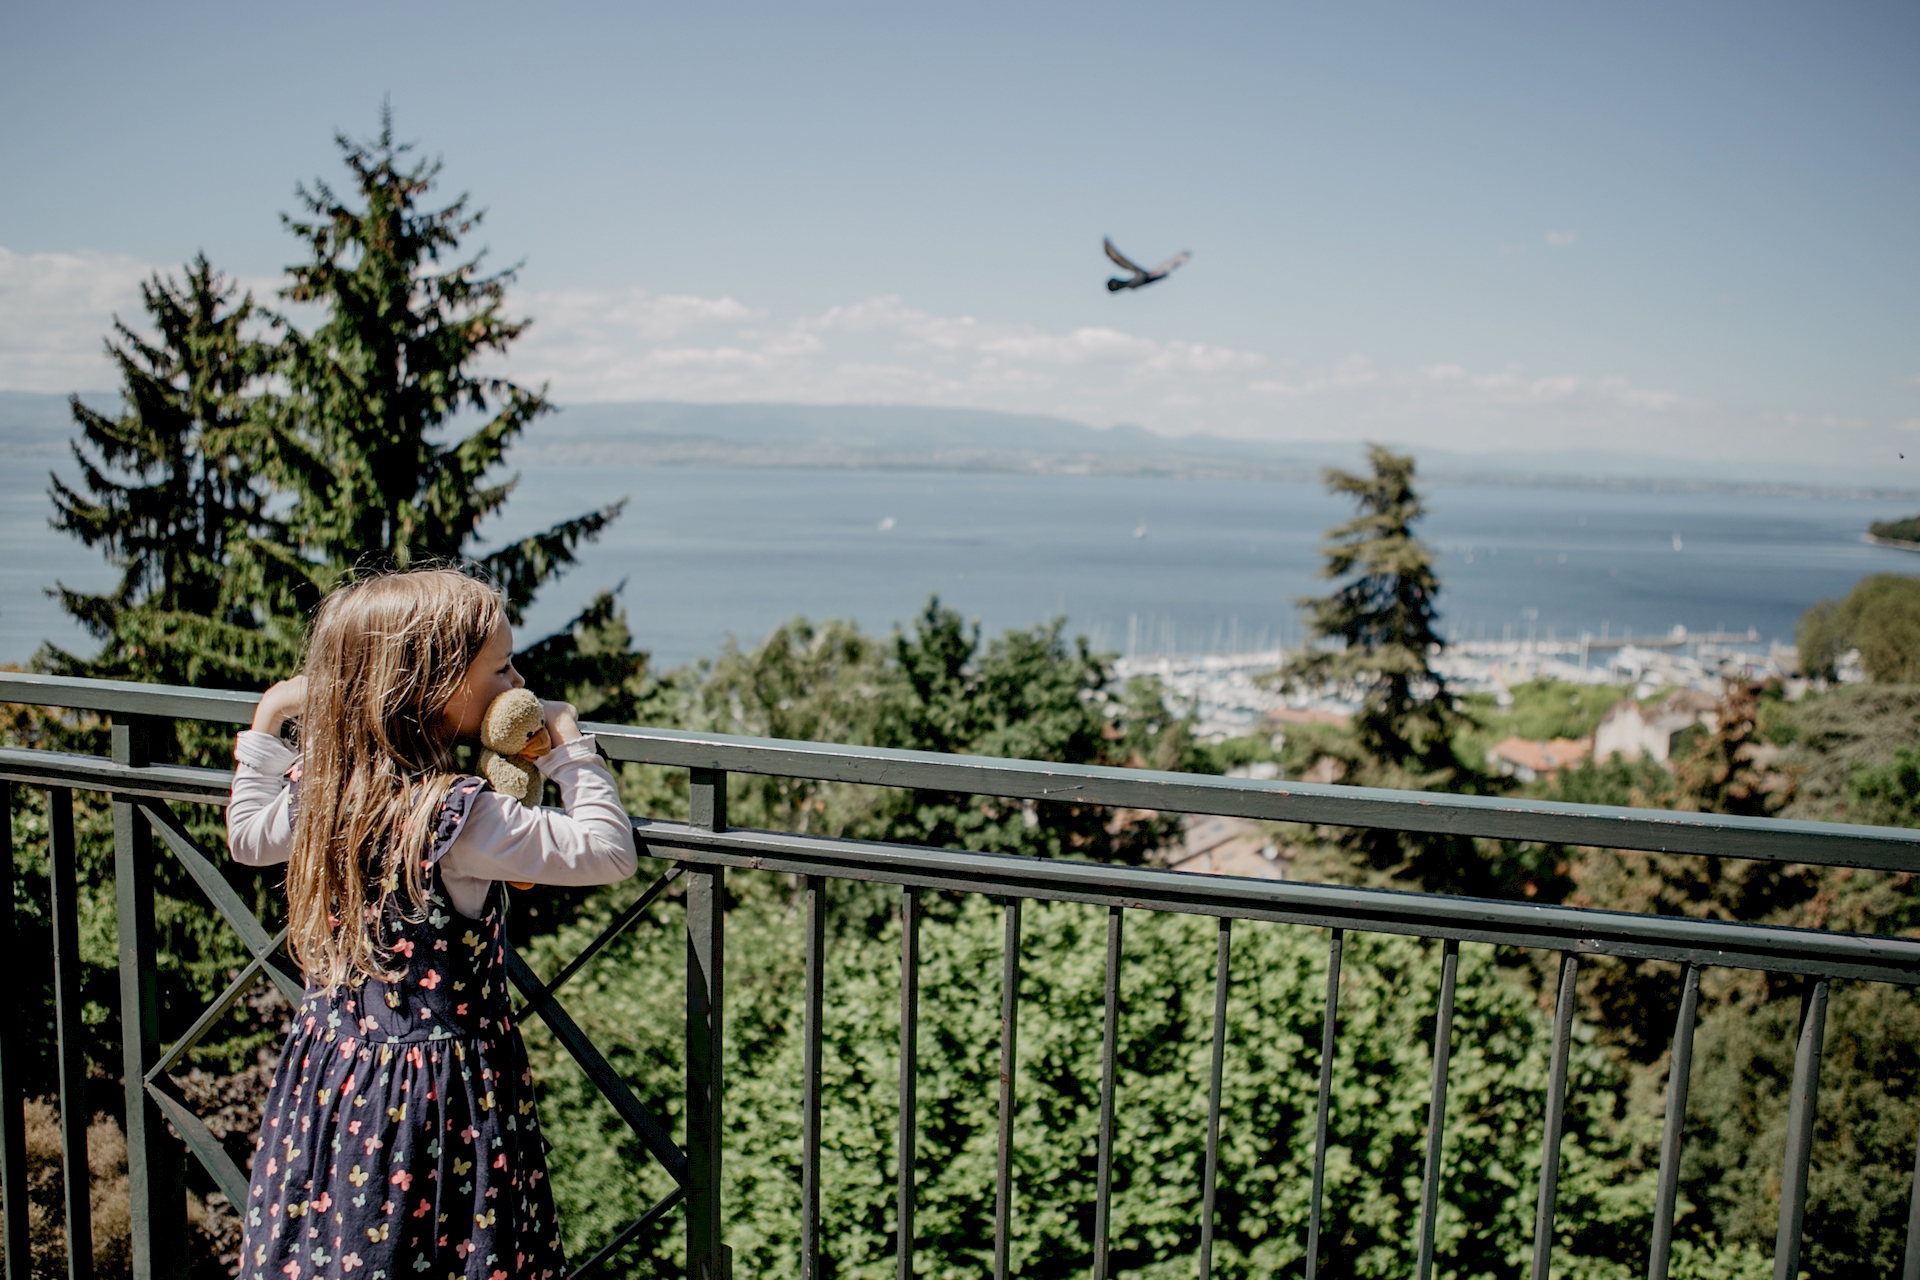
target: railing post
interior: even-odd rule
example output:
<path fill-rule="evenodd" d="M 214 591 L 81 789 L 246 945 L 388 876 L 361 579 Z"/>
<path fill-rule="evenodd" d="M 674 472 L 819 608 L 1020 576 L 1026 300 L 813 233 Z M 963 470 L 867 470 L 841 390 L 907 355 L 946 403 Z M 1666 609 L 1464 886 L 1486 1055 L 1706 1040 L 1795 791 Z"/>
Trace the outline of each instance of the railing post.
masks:
<path fill-rule="evenodd" d="M 1433 1046 L 1433 1067 L 1416 1273 L 1417 1280 L 1429 1280 L 1433 1267 L 1439 1185 L 1441 1179 L 1445 1110 L 1458 963 L 1458 940 L 1449 939 L 1444 943 L 1440 991 Z"/>
<path fill-rule="evenodd" d="M 1110 1221 L 1110 1204 L 1115 1093 L 1115 1066 L 1124 907 L 1109 907 L 1107 940 L 1096 1199 L 1093 1280 L 1107 1280 Z"/>
<path fill-rule="evenodd" d="M 1900 1280 L 1920 1280 L 1920 1146 L 1917 1146 L 1913 1178 L 1910 1193 L 1910 1209 L 1905 1251 Z"/>
<path fill-rule="evenodd" d="M 89 1166 L 87 1149 L 88 1107 L 86 1095 L 87 1075 L 81 1016 L 83 1002 L 78 939 L 76 852 L 71 788 L 57 787 L 46 790 L 50 865 L 50 909 L 53 953 L 66 1244 L 69 1280 L 91 1280 L 93 1272 Z"/>
<path fill-rule="evenodd" d="M 1316 1280 L 1319 1267 L 1320 1240 L 1331 1095 L 1331 1085 L 1335 1054 L 1340 976 L 1344 943 L 1344 930 L 1335 928 L 1331 932 L 1317 1095 L 1314 1158 L 1310 1195 L 1310 1214 L 1304 1280 Z"/>
<path fill-rule="evenodd" d="M 1648 1275 L 1649 1280 L 1667 1280 L 1678 1187 L 1680 1159 L 1687 1111 L 1692 1052 L 1701 976 L 1700 965 L 1689 963 L 1685 969 L 1675 1031 L 1669 1058 L 1665 1113 Z"/>
<path fill-rule="evenodd" d="M 994 1280 L 1008 1280 L 1010 1266 L 1011 1224 L 1013 1209 L 1013 1151 L 1016 1095 L 1018 999 L 1020 980 L 1021 898 L 1007 898 L 1003 909 L 1005 934 L 1003 954 L 999 1122 L 997 1138 Z"/>
<path fill-rule="evenodd" d="M 184 1156 L 145 1086 L 145 1077 L 160 1048 L 160 1018 L 153 882 L 153 846 L 150 826 L 132 801 L 115 795 L 111 805 L 114 831 L 116 898 L 133 1274 L 134 1280 L 172 1280 L 185 1274 Z M 163 722 L 130 716 L 116 721 L 111 730 L 112 757 L 117 764 L 139 767 L 151 764 Z"/>
<path fill-rule="evenodd" d="M 719 866 L 689 866 L 687 894 L 687 1022 L 686 1026 L 687 1198 L 687 1263 L 689 1280 L 730 1280 L 730 1252 L 721 1240 L 722 1042 L 724 999 L 724 872 Z M 691 769 L 689 816 L 695 828 L 716 832 L 726 830 L 726 774 L 720 770 Z"/>
<path fill-rule="evenodd" d="M 0 1220 L 4 1220 L 5 1280 L 31 1280 L 22 1079 L 26 1058 L 19 1031 L 26 1022 L 19 995 L 23 984 L 10 983 L 4 1004 L 0 1006 L 0 1201 Z M 20 949 L 14 905 L 14 873 L 12 835 L 12 783 L 0 779 L 0 931 L 0 956 L 19 957 Z"/>
<path fill-rule="evenodd" d="M 898 1100 L 898 1120 L 896 1188 L 896 1280 L 914 1280 L 914 1263 L 917 1138 L 918 940 L 921 912 L 917 889 L 903 885 L 900 907 L 902 960 Z"/>
<path fill-rule="evenodd" d="M 1204 1162 L 1198 1270 L 1200 1280 L 1211 1280 L 1218 1165 L 1218 1148 L 1222 1099 L 1224 1055 L 1230 976 L 1231 917 L 1221 916 L 1217 923 L 1216 985 Z"/>
<path fill-rule="evenodd" d="M 819 1280 L 820 1247 L 819 1242 L 822 1034 L 824 993 L 826 877 L 810 875 L 804 879 L 807 922 L 803 1064 L 801 1241 L 800 1280 Z"/>
<path fill-rule="evenodd" d="M 1821 978 L 1811 980 L 1802 997 L 1781 1182 L 1781 1195 L 1774 1265 L 1774 1280 L 1793 1280 L 1798 1275 L 1812 1145 L 1817 1115 L 1818 1088 L 1828 1001 L 1828 980 Z"/>
<path fill-rule="evenodd" d="M 1579 960 L 1572 951 L 1562 954 L 1554 1023 L 1550 1076 L 1543 1123 L 1542 1160 L 1537 1206 L 1532 1280 L 1548 1280 L 1550 1272 L 1569 1055 Z"/>

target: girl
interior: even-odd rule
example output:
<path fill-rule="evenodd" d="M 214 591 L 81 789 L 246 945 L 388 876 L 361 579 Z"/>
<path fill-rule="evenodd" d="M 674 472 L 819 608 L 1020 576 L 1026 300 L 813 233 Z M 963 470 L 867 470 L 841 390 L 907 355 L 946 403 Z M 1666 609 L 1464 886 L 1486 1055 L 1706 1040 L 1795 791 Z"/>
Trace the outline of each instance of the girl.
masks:
<path fill-rule="evenodd" d="M 453 745 L 476 735 L 491 699 L 524 683 L 512 664 L 512 639 L 499 593 L 457 571 L 431 570 L 369 578 L 333 593 L 316 614 L 303 675 L 266 691 L 250 729 L 239 733 L 227 832 L 235 859 L 255 866 L 287 862 L 288 944 L 308 984 L 263 1111 L 251 1174 L 239 1274 L 247 1280 L 554 1280 L 566 1274 L 525 1053 L 511 1020 L 502 935 L 506 880 L 594 886 L 631 877 L 637 865 L 632 829 L 611 776 L 565 703 L 545 703 L 554 748 L 537 765 L 562 791 L 565 816 L 522 805 L 453 770 Z M 297 760 L 279 733 L 297 716 L 301 751 Z"/>

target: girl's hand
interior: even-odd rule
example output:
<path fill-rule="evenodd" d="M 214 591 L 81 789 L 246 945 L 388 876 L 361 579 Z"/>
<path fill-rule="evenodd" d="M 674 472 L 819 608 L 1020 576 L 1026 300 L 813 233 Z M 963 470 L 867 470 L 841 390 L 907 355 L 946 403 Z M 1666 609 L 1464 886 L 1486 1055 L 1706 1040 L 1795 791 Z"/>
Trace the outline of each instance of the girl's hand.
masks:
<path fill-rule="evenodd" d="M 542 700 L 546 727 L 555 746 L 578 740 L 582 735 L 578 725 L 576 708 L 568 702 Z"/>
<path fill-rule="evenodd" d="M 287 721 L 297 717 L 305 698 L 307 684 L 305 675 L 274 684 L 263 694 L 250 727 L 254 730 L 278 736 Z"/>

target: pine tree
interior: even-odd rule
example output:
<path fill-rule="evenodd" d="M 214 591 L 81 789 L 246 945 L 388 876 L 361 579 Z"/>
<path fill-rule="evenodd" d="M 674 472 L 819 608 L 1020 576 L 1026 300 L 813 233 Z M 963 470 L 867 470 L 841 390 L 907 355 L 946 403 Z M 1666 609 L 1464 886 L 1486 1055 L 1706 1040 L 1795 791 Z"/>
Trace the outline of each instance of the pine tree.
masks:
<path fill-rule="evenodd" d="M 282 452 L 282 480 L 299 496 L 291 518 L 302 551 L 340 573 L 359 567 L 403 566 L 461 558 L 471 549 L 479 522 L 502 508 L 516 481 L 487 479 L 528 424 L 552 408 L 543 394 L 476 370 L 478 361 L 503 354 L 528 324 L 504 315 L 504 295 L 514 271 L 482 272 L 483 254 L 460 260 L 459 243 L 482 223 L 464 196 L 440 208 L 422 207 L 440 172 L 439 162 L 406 162 L 411 146 L 395 142 L 390 111 L 383 110 L 380 135 L 367 143 L 336 135 L 359 203 L 341 198 L 322 180 L 298 191 L 306 216 L 283 221 L 305 245 L 310 259 L 291 268 L 287 300 L 325 308 L 325 318 L 311 333 L 290 332 L 280 365 L 288 386 L 275 408 L 290 446 Z M 541 585 L 573 562 L 579 542 L 595 537 L 624 505 L 616 504 L 533 534 L 479 559 L 479 565 L 505 592 L 516 619 Z M 487 415 L 480 427 L 446 445 L 440 434 L 467 414 Z"/>
<path fill-rule="evenodd" d="M 1307 621 L 1309 641 L 1278 674 L 1280 682 L 1296 687 L 1349 686 L 1360 698 L 1351 722 L 1356 756 L 1344 762 L 1348 782 L 1421 789 L 1475 792 L 1488 790 L 1494 782 L 1458 759 L 1452 741 L 1465 716 L 1432 658 L 1442 645 L 1436 604 L 1440 588 L 1431 552 L 1412 532 L 1426 508 L 1415 487 L 1415 460 L 1373 444 L 1368 451 L 1371 475 L 1328 469 L 1324 478 L 1330 491 L 1352 497 L 1358 509 L 1354 519 L 1327 531 L 1322 577 L 1345 581 L 1327 596 L 1300 599 Z M 1495 872 L 1466 839 L 1379 831 L 1355 831 L 1344 841 L 1376 869 L 1419 881 L 1429 888 L 1486 892 L 1494 886 Z"/>
<path fill-rule="evenodd" d="M 1415 460 L 1377 445 L 1369 446 L 1370 476 L 1330 468 L 1324 475 L 1329 491 L 1353 497 L 1359 510 L 1354 519 L 1327 532 L 1322 577 L 1348 580 L 1328 596 L 1302 599 L 1310 634 L 1309 644 L 1286 666 L 1285 677 L 1298 684 L 1353 684 L 1362 698 L 1352 723 L 1360 745 L 1380 763 L 1416 774 L 1450 775 L 1459 767 L 1450 742 L 1461 715 L 1444 677 L 1432 668 L 1431 657 L 1442 645 L 1436 603 L 1440 587 L 1430 551 L 1411 531 L 1426 509 L 1414 486 Z"/>
<path fill-rule="evenodd" d="M 253 686 L 285 670 L 297 648 L 297 628 L 277 626 L 270 596 L 286 593 L 301 571 L 260 548 L 284 537 L 260 474 L 272 453 L 272 432 L 256 411 L 257 384 L 273 357 L 260 332 L 266 317 L 201 255 L 186 266 L 183 281 L 157 275 L 142 286 L 142 300 L 155 333 L 147 338 L 116 317 L 106 349 L 121 373 L 123 412 L 108 416 L 72 397 L 71 408 L 81 435 L 71 445 L 80 473 L 79 490 L 52 478 L 53 525 L 101 551 L 121 577 L 114 587 L 97 595 L 59 588 L 64 609 L 103 643 L 94 657 L 85 659 L 48 644 L 35 665 L 62 674 L 237 687 Z"/>

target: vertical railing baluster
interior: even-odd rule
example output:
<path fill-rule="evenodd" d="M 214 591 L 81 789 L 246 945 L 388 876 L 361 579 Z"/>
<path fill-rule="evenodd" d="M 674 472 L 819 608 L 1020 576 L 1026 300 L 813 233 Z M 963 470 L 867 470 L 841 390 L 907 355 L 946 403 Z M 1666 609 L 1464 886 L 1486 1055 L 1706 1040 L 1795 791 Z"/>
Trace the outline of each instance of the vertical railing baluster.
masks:
<path fill-rule="evenodd" d="M 1107 1280 L 1107 1258 L 1109 1241 L 1113 1130 L 1115 1102 L 1115 1068 L 1120 966 L 1122 951 L 1123 907 L 1112 906 L 1108 913 L 1098 1155 L 1094 1234 L 1093 1280 Z"/>
<path fill-rule="evenodd" d="M 912 1280 L 914 1257 L 915 1168 L 917 1156 L 917 1057 L 919 900 L 915 888 L 903 887 L 900 907 L 902 961 L 899 1068 L 896 1212 L 896 1280 Z"/>
<path fill-rule="evenodd" d="M 47 792 L 47 818 L 50 852 L 50 911 L 52 930 L 67 1254 L 69 1280 L 89 1280 L 92 1275 L 90 1197 L 90 1175 L 87 1153 L 88 1108 L 85 1089 L 87 1076 L 81 1018 L 83 1000 L 78 939 L 76 850 L 74 835 L 72 790 L 52 787 Z"/>
<path fill-rule="evenodd" d="M 1231 924 L 1231 918 L 1223 916 L 1218 921 L 1215 1000 L 1205 1157 L 1199 1267 L 1199 1280 L 1210 1280 L 1218 1166 L 1218 1150 L 1228 995 Z"/>
<path fill-rule="evenodd" d="M 1001 1054 L 997 1145 L 994 1280 L 1007 1280 L 1009 1274 L 1012 1206 L 1012 1162 L 1014 1111 L 1016 1094 L 1018 991 L 1020 981 L 1021 899 L 1009 898 L 1004 907 L 1004 924 L 1001 1029 Z"/>
<path fill-rule="evenodd" d="M 31 1273 L 22 1077 L 28 1060 L 20 1032 L 28 1023 L 20 994 L 25 988 L 18 972 L 0 1003 L 0 1223 L 4 1224 L 5 1280 L 30 1280 Z M 12 813 L 13 783 L 0 779 L 0 932 L 0 954 L 14 961 L 23 957 L 15 911 Z"/>
<path fill-rule="evenodd" d="M 1448 940 L 1444 946 L 1441 984 L 1433 1050 L 1433 1065 L 1416 1278 L 1420 1280 L 1430 1280 L 1432 1270 L 1449 1061 L 1458 959 L 1458 941 Z"/>
<path fill-rule="evenodd" d="M 1828 1000 L 1828 980 L 1821 978 L 1813 980 L 1804 993 L 1801 1006 L 1782 1173 L 1780 1206 L 1774 1263 L 1774 1280 L 1795 1280 L 1798 1274 L 1813 1136 L 1817 1114 L 1818 1089 Z"/>
<path fill-rule="evenodd" d="M 820 876 L 807 876 L 804 883 L 807 915 L 803 1073 L 801 1280 L 817 1280 L 819 1255 L 821 1087 L 821 1068 L 826 880 Z"/>
<path fill-rule="evenodd" d="M 1564 953 L 1561 958 L 1552 1046 L 1552 1057 L 1543 1128 L 1542 1161 L 1536 1220 L 1532 1280 L 1548 1280 L 1552 1248 L 1571 1031 L 1578 963 L 1574 953 Z"/>
<path fill-rule="evenodd" d="M 1917 1141 L 1914 1174 L 1910 1197 L 1910 1210 L 1905 1253 L 1901 1280 L 1920 1280 L 1920 1141 Z"/>
<path fill-rule="evenodd" d="M 728 1280 L 730 1268 L 727 1248 L 722 1240 L 722 1144 L 724 981 L 724 872 L 720 866 L 688 866 L 686 910 L 688 936 L 686 1053 L 687 1215 L 687 1260 L 689 1280 Z M 726 773 L 718 770 L 694 769 L 690 770 L 689 821 L 696 829 L 720 832 L 726 829 Z"/>
<path fill-rule="evenodd" d="M 1331 1084 L 1335 1050 L 1340 976 L 1343 954 L 1344 930 L 1334 929 L 1331 933 L 1318 1086 L 1313 1169 L 1310 1196 L 1310 1212 L 1305 1270 L 1306 1280 L 1316 1280 L 1319 1262 L 1319 1243 L 1322 1223 L 1324 1180 L 1330 1111 Z"/>
<path fill-rule="evenodd" d="M 154 922 L 153 841 L 147 820 L 132 801 L 116 795 L 111 804 L 114 833 L 117 930 L 125 1090 L 133 1280 L 168 1280 L 185 1275 L 184 1154 L 145 1085 L 148 1065 L 159 1055 L 161 1034 L 157 966 L 151 962 L 160 945 Z M 166 724 L 138 717 L 115 721 L 110 732 L 114 762 L 139 767 L 151 764 Z"/>
<path fill-rule="evenodd" d="M 1653 1232 L 1649 1264 L 1649 1280 L 1667 1280 L 1676 1205 L 1681 1147 L 1684 1132 L 1701 971 L 1697 963 L 1686 966 L 1670 1059 Z"/>

